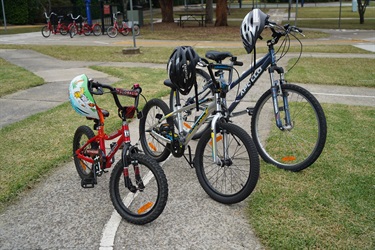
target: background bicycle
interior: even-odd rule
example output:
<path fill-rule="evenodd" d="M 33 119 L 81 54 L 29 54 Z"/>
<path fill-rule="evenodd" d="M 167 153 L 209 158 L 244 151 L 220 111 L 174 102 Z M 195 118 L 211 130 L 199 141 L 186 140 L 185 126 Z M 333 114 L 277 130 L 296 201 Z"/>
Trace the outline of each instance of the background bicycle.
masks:
<path fill-rule="evenodd" d="M 81 179 L 81 186 L 85 188 L 94 187 L 97 182 L 97 178 L 106 172 L 115 162 L 115 155 L 118 150 L 122 150 L 121 158 L 116 164 L 111 174 L 109 188 L 111 200 L 118 213 L 127 221 L 136 224 L 146 224 L 156 219 L 162 212 L 166 204 L 168 195 L 168 184 L 164 172 L 157 162 L 141 153 L 136 146 L 131 145 L 129 128 L 127 120 L 133 118 L 137 110 L 139 97 L 142 90 L 136 83 L 131 90 L 119 88 L 114 88 L 109 85 L 101 84 L 88 79 L 86 75 L 79 75 L 72 80 L 69 87 L 69 98 L 72 106 L 77 113 L 94 122 L 93 128 L 97 131 L 96 136 L 91 128 L 85 125 L 78 127 L 73 137 L 73 152 L 76 169 Z M 102 95 L 106 93 L 111 93 L 118 108 L 118 115 L 122 122 L 121 128 L 107 135 L 104 128 L 105 119 L 110 115 L 108 111 L 98 107 L 92 95 Z M 122 106 L 117 95 L 135 98 L 134 106 Z M 107 149 L 106 142 L 112 142 Z M 109 92 L 103 90 L 108 88 Z"/>
<path fill-rule="evenodd" d="M 112 38 L 114 38 L 116 37 L 118 33 L 120 33 L 125 36 L 127 36 L 129 33 L 134 31 L 134 35 L 137 36 L 140 34 L 140 26 L 137 24 L 133 24 L 132 27 L 129 27 L 126 22 L 126 21 L 123 20 L 121 25 L 119 25 L 117 21 L 118 15 L 119 15 L 123 14 L 120 12 L 116 12 L 118 13 L 113 13 L 113 15 L 114 25 L 107 28 L 107 35 Z"/>
<path fill-rule="evenodd" d="M 72 18 L 73 22 L 70 26 L 69 30 L 70 36 L 72 39 L 75 35 L 79 34 L 78 35 L 84 34 L 86 36 L 90 36 L 88 35 L 93 34 L 96 36 L 97 36 L 101 35 L 102 31 L 101 26 L 97 23 L 92 24 L 91 26 L 86 22 L 87 20 L 88 19 L 81 16 L 80 15 L 75 18 L 74 18 L 72 14 L 70 14 L 71 18 Z M 78 19 L 82 19 L 82 23 L 77 24 L 77 20 L 80 20 Z"/>
<path fill-rule="evenodd" d="M 47 25 L 43 26 L 41 32 L 43 36 L 43 37 L 48 38 L 51 34 L 56 34 L 60 33 L 61 35 L 65 35 L 69 32 L 69 28 L 63 23 L 61 21 L 63 20 L 63 16 L 57 16 L 57 14 L 53 12 L 51 12 L 49 17 L 45 11 L 44 14 L 46 18 Z M 51 19 L 53 17 L 57 17 L 58 19 L 57 26 L 52 24 Z"/>

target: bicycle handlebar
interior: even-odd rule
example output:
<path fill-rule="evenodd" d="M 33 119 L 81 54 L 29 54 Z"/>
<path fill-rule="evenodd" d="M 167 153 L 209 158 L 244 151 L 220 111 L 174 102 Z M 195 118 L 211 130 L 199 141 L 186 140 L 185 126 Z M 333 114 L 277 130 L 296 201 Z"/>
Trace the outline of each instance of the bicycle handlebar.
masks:
<path fill-rule="evenodd" d="M 70 13 L 66 15 L 69 16 L 73 19 L 71 20 L 76 20 L 80 18 L 82 16 L 80 15 L 79 15 L 75 18 L 74 18 L 72 13 Z"/>
<path fill-rule="evenodd" d="M 139 101 L 139 97 L 142 91 L 142 89 L 139 84 L 134 84 L 131 90 L 129 90 L 121 88 L 115 88 L 111 86 L 106 84 L 102 84 L 98 82 L 94 82 L 91 78 L 89 81 L 89 89 L 91 94 L 96 95 L 103 95 L 104 93 L 103 88 L 108 89 L 109 89 L 111 94 L 112 94 L 117 107 L 122 110 L 126 106 L 122 106 L 118 98 L 118 95 L 122 96 L 126 96 L 135 98 L 135 100 L 134 105 L 136 109 L 138 106 Z"/>
<path fill-rule="evenodd" d="M 57 17 L 57 14 L 53 12 L 52 11 L 48 17 L 47 12 L 44 12 L 44 14 L 46 18 L 46 19 L 50 19 L 52 15 L 56 15 Z"/>
<path fill-rule="evenodd" d="M 272 32 L 272 40 L 267 41 L 268 44 L 273 44 L 273 45 L 277 44 L 280 38 L 284 36 L 287 36 L 289 33 L 294 32 L 301 34 L 303 37 L 304 35 L 302 29 L 299 28 L 295 26 L 291 26 L 290 24 L 286 24 L 283 26 L 281 26 L 275 23 L 276 22 L 267 21 L 266 26 L 270 27 L 270 28 Z M 276 27 L 284 29 L 282 30 L 284 31 L 278 31 L 274 28 Z"/>

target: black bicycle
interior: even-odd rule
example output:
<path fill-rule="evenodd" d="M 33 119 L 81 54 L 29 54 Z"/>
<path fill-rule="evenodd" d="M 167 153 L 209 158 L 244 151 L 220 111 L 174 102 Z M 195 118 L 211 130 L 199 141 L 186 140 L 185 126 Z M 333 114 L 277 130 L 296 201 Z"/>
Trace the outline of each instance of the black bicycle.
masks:
<path fill-rule="evenodd" d="M 251 123 L 251 134 L 258 151 L 263 160 L 285 170 L 298 171 L 305 169 L 315 162 L 322 152 L 325 145 L 327 130 L 325 114 L 317 99 L 307 90 L 299 86 L 287 83 L 284 77 L 284 69 L 277 65 L 277 61 L 283 57 L 288 51 L 290 42 L 290 35 L 294 37 L 301 43 L 294 33 L 302 34 L 302 30 L 297 27 L 288 25 L 281 26 L 267 20 L 266 25 L 272 32 L 272 38 L 267 41 L 268 53 L 232 82 L 234 67 L 244 65 L 234 56 L 228 52 L 208 51 L 205 56 L 216 63 L 202 62 L 201 66 L 210 66 L 216 72 L 211 72 L 211 80 L 201 88 L 198 94 L 198 100 L 204 99 L 213 94 L 212 83 L 219 82 L 223 91 L 227 92 L 239 85 L 234 102 L 227 104 L 226 99 L 222 98 L 222 105 L 228 121 L 233 117 L 245 114 L 252 116 Z M 267 69 L 270 76 L 271 87 L 258 100 L 255 107 L 249 107 L 244 110 L 233 112 L 240 102 Z M 195 102 L 195 95 L 182 104 L 183 107 Z M 185 120 L 195 120 L 193 114 L 185 113 Z M 279 42 L 280 38 L 284 38 L 277 52 L 273 46 Z M 250 79 L 240 91 L 239 84 L 247 78 Z M 170 104 L 175 103 L 173 89 L 170 95 Z M 230 61 L 229 65 L 222 63 L 227 57 Z M 224 72 L 228 72 L 228 78 L 224 77 Z M 277 53 L 282 53 L 278 59 Z M 205 127 L 209 130 L 209 123 Z M 279 75 L 278 79 L 275 74 Z"/>

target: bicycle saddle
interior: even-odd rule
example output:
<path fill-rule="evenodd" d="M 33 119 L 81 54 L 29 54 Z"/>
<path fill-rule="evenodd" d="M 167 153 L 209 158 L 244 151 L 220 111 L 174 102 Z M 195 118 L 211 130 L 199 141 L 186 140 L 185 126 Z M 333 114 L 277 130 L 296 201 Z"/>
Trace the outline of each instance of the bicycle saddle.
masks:
<path fill-rule="evenodd" d="M 164 85 L 171 88 L 172 90 L 176 90 L 176 86 L 172 83 L 170 79 L 166 79 L 164 82 Z"/>
<path fill-rule="evenodd" d="M 210 51 L 207 51 L 205 57 L 206 55 L 206 58 L 216 61 L 218 63 L 225 59 L 229 57 L 230 57 L 234 56 L 229 52 Z"/>

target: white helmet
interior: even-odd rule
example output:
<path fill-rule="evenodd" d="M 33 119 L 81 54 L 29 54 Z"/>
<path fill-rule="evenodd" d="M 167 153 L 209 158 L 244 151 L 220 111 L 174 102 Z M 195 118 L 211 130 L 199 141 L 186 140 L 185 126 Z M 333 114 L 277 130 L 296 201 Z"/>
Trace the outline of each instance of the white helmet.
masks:
<path fill-rule="evenodd" d="M 268 16 L 259 9 L 254 9 L 248 13 L 243 20 L 241 27 L 241 36 L 243 43 L 245 49 L 246 49 L 247 53 L 251 53 L 255 46 L 256 41 L 260 36 L 260 35 L 264 29 Z"/>
<path fill-rule="evenodd" d="M 86 75 L 82 74 L 74 78 L 71 82 L 69 88 L 69 96 L 70 102 L 75 111 L 80 115 L 96 119 L 100 119 L 96 108 L 96 104 L 94 99 L 90 91 L 90 87 L 88 79 Z"/>

